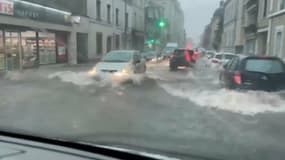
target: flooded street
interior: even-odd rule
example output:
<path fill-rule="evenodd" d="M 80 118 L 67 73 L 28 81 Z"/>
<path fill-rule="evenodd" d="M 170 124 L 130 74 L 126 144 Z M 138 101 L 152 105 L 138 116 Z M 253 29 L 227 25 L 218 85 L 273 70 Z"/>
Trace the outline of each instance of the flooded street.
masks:
<path fill-rule="evenodd" d="M 13 128 L 24 132 L 55 137 L 65 137 L 70 140 L 77 141 L 82 141 L 123 146 L 148 148 L 166 152 L 175 150 L 176 154 L 187 155 L 202 155 L 220 158 L 233 157 L 238 159 L 242 157 L 252 157 L 266 160 L 266 155 L 285 155 L 280 148 L 285 148 L 284 133 L 285 102 L 284 93 L 250 92 L 233 91 L 221 88 L 219 84 L 217 71 L 206 67 L 199 61 L 195 68 L 176 71 L 170 73 L 167 62 L 155 64 L 148 64 L 148 72 L 144 75 L 130 76 L 134 83 L 122 84 L 110 76 L 98 81 L 86 76 L 90 66 L 78 68 L 65 68 L 60 71 L 51 69 L 28 70 L 23 73 L 10 73 L 0 82 L 1 88 L 0 96 L 1 100 L 0 124 L 1 128 Z"/>

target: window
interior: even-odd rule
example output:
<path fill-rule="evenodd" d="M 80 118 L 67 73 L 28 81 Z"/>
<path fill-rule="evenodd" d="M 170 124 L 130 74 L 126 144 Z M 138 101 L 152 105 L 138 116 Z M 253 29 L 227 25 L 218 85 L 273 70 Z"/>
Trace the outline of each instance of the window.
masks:
<path fill-rule="evenodd" d="M 239 62 L 239 59 L 238 58 L 234 58 L 232 61 L 231 66 L 229 66 L 229 70 L 234 71 L 237 69 L 237 66 Z"/>
<path fill-rule="evenodd" d="M 111 21 L 111 5 L 109 3 L 107 6 L 107 21 L 110 25 Z"/>
<path fill-rule="evenodd" d="M 274 7 L 273 8 L 274 4 L 274 1 L 276 0 L 270 0 L 271 4 L 270 2 L 270 11 L 272 11 Z"/>
<path fill-rule="evenodd" d="M 263 14 L 263 17 L 267 17 L 267 8 L 268 0 L 264 0 Z"/>
<path fill-rule="evenodd" d="M 264 73 L 273 74 L 283 73 L 284 71 L 283 63 L 281 61 L 273 59 L 250 59 L 246 61 L 245 66 L 245 70 L 251 72 L 260 72 Z"/>
<path fill-rule="evenodd" d="M 134 16 L 133 23 L 133 27 L 136 28 L 137 17 L 137 13 L 135 11 Z"/>
<path fill-rule="evenodd" d="M 125 15 L 125 28 L 128 28 L 129 26 L 129 14 L 127 12 Z"/>
<path fill-rule="evenodd" d="M 107 39 L 107 43 L 106 41 L 107 45 L 106 43 L 107 51 L 108 52 L 110 52 L 112 49 L 112 36 L 108 36 Z"/>
<path fill-rule="evenodd" d="M 112 51 L 106 55 L 103 59 L 103 62 L 128 62 L 132 59 L 133 53 L 129 52 L 121 51 Z"/>
<path fill-rule="evenodd" d="M 223 55 L 221 53 L 220 55 L 216 55 L 215 58 L 221 60 L 222 60 Z"/>
<path fill-rule="evenodd" d="M 229 60 L 231 60 L 236 57 L 235 55 L 225 54 L 224 57 L 224 59 Z"/>
<path fill-rule="evenodd" d="M 101 0 L 97 0 L 96 3 L 96 10 L 97 20 L 101 20 Z"/>
<path fill-rule="evenodd" d="M 119 26 L 119 10 L 120 9 L 116 8 L 116 25 Z"/>
<path fill-rule="evenodd" d="M 120 49 L 120 35 L 116 35 L 115 38 L 115 45 L 116 49 Z"/>
<path fill-rule="evenodd" d="M 102 41 L 102 37 L 103 37 L 101 32 L 97 32 L 96 35 L 96 47 L 97 55 L 102 55 L 103 51 Z"/>
<path fill-rule="evenodd" d="M 283 49 L 284 35 L 284 31 L 283 33 L 284 27 L 282 26 L 280 26 L 276 28 L 275 37 L 274 53 L 275 56 L 282 56 Z"/>
<path fill-rule="evenodd" d="M 281 10 L 285 9 L 285 0 L 279 0 L 279 10 Z"/>
<path fill-rule="evenodd" d="M 2 35 L 4 35 L 2 30 L 0 30 L 0 71 L 3 71 L 5 68 L 5 64 L 4 49 L 4 41 L 3 40 L 4 36 Z"/>

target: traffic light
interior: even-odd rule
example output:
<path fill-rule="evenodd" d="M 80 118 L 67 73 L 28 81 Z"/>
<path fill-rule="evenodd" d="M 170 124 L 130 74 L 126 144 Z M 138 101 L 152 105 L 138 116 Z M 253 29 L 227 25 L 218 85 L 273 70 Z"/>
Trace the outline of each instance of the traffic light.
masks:
<path fill-rule="evenodd" d="M 168 23 L 167 19 L 163 18 L 161 18 L 159 19 L 157 24 L 160 29 L 163 29 L 167 27 Z"/>
<path fill-rule="evenodd" d="M 154 44 L 155 42 L 155 40 L 153 39 L 151 39 L 147 41 L 147 44 Z"/>

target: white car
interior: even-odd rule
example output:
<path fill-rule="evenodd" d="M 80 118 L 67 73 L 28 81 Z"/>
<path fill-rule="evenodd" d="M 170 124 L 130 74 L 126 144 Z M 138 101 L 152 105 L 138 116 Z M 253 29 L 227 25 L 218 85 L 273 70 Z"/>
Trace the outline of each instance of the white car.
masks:
<path fill-rule="evenodd" d="M 118 50 L 116 51 L 112 51 L 106 54 L 102 59 L 93 69 L 88 72 L 89 76 L 94 77 L 99 76 L 103 74 L 111 74 L 115 76 L 129 76 L 133 74 L 141 74 L 146 72 L 146 64 L 145 60 L 142 55 L 139 51 L 127 50 Z"/>
<path fill-rule="evenodd" d="M 236 54 L 232 53 L 218 53 L 210 60 L 211 62 L 211 67 L 216 68 L 218 68 L 224 65 L 234 58 L 235 56 L 236 58 Z"/>

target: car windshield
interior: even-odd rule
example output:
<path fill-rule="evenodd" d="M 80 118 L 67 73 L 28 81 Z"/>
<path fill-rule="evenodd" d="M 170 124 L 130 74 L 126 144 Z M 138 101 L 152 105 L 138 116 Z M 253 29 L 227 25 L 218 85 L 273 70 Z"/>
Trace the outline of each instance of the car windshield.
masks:
<path fill-rule="evenodd" d="M 246 61 L 245 66 L 245 70 L 251 72 L 259 72 L 271 74 L 276 74 L 283 73 L 285 72 L 284 68 L 284 64 L 279 60 L 263 59 L 250 59 Z"/>
<path fill-rule="evenodd" d="M 0 0 L 0 159 L 4 159 L 8 156 L 28 156 L 29 152 L 21 147 L 11 147 L 2 151 L 1 130 L 91 145 L 97 144 L 165 155 L 178 159 L 192 159 L 259 160 L 285 160 L 285 75 L 284 64 L 280 61 L 285 59 L 285 0 Z M 44 158 L 61 159 L 38 153 L 40 160 Z"/>
<path fill-rule="evenodd" d="M 102 61 L 105 62 L 129 62 L 132 58 L 133 53 L 125 51 L 114 51 L 112 52 L 111 52 L 107 54 L 106 55 L 103 59 Z"/>

